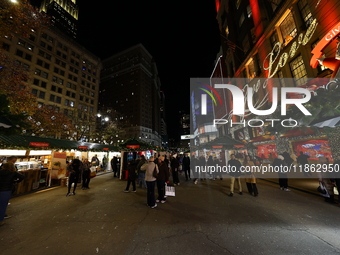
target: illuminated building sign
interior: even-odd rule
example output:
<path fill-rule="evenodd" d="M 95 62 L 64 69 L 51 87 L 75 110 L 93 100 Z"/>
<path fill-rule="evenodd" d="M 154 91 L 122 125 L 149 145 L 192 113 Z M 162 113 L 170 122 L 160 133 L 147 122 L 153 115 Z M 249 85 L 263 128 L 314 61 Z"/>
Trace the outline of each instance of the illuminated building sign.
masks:
<path fill-rule="evenodd" d="M 332 40 L 336 38 L 339 35 L 340 31 L 340 22 L 336 25 L 322 38 L 311 52 L 313 55 L 310 61 L 310 65 L 314 68 L 315 68 L 318 66 L 319 62 L 318 63 L 318 58 L 322 57 L 324 48 L 330 44 Z"/>
<path fill-rule="evenodd" d="M 140 145 L 126 145 L 127 148 L 134 149 L 140 148 Z"/>
<path fill-rule="evenodd" d="M 78 146 L 78 149 L 83 149 L 84 150 L 88 149 L 88 146 Z"/>

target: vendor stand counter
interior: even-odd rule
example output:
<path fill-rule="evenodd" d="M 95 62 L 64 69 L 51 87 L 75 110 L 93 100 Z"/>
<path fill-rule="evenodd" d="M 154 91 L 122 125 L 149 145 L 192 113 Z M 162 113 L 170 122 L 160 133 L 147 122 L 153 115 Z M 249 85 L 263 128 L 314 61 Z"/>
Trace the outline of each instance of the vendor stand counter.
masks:
<path fill-rule="evenodd" d="M 18 167 L 18 172 L 24 175 L 25 176 L 24 180 L 16 185 L 16 188 L 13 194 L 17 195 L 18 194 L 29 192 L 35 189 L 37 189 L 42 185 L 47 185 L 48 170 L 46 169 L 42 169 L 42 165 L 40 161 L 28 161 L 26 162 L 17 162 L 14 164 Z"/>

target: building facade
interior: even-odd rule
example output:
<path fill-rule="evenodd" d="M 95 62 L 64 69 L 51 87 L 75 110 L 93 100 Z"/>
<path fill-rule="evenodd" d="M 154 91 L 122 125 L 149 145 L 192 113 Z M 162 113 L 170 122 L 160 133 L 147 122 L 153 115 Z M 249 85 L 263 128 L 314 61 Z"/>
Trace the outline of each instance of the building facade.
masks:
<path fill-rule="evenodd" d="M 40 11 L 45 13 L 51 17 L 51 22 L 53 26 L 57 28 L 64 33 L 73 38 L 76 38 L 77 34 L 78 11 L 78 7 L 76 4 L 76 0 L 42 0 Z"/>
<path fill-rule="evenodd" d="M 224 84 L 234 84 L 240 88 L 251 87 L 254 93 L 252 99 L 258 105 L 258 109 L 270 109 L 273 101 L 271 97 L 274 88 L 299 87 L 314 91 L 321 85 L 317 83 L 318 78 L 334 79 L 338 74 L 338 64 L 336 58 L 338 46 L 336 39 L 339 35 L 340 9 L 340 2 L 333 0 L 328 1 L 318 0 L 275 0 L 271 1 L 241 0 L 234 1 L 222 0 L 216 2 L 217 16 L 221 37 L 221 55 L 217 60 L 219 64 L 218 70 L 214 70 L 214 77 L 220 82 L 220 76 L 225 78 Z M 270 153 L 281 153 L 286 151 L 292 154 L 297 154 L 299 149 L 307 148 L 306 144 L 313 144 L 317 147 L 323 147 L 322 155 L 327 155 L 332 162 L 333 158 L 330 152 L 330 143 L 332 142 L 321 129 L 317 132 L 309 130 L 305 132 L 294 130 L 273 134 L 266 131 L 267 122 L 259 116 L 251 114 L 241 116 L 232 114 L 234 100 L 230 92 L 223 90 L 226 96 L 223 110 L 215 108 L 215 118 L 230 120 L 240 123 L 256 118 L 260 124 L 253 123 L 253 126 L 238 125 L 230 126 L 221 124 L 218 128 L 220 136 L 230 135 L 234 138 L 256 146 L 256 155 L 267 158 Z M 327 65 L 326 60 L 337 63 L 332 65 Z M 290 83 L 287 85 L 285 78 L 289 78 Z M 317 160 L 316 154 L 312 157 Z M 262 83 L 270 79 L 270 82 Z"/>
<path fill-rule="evenodd" d="M 29 38 L 20 38 L 18 37 L 1 39 L 2 49 L 27 68 L 32 78 L 27 81 L 32 90 L 31 91 L 37 98 L 38 105 L 46 105 L 55 111 L 64 113 L 72 119 L 74 125 L 80 125 L 86 123 L 81 132 L 84 133 L 83 139 L 89 140 L 88 134 L 96 127 L 90 123 L 90 116 L 97 114 L 97 107 L 101 65 L 101 60 L 78 43 L 74 39 L 52 25 L 50 28 L 43 31 L 31 31 Z M 74 139 L 79 138 L 79 134 L 69 134 L 62 138 Z M 64 17 L 60 12 L 60 18 Z M 65 1 L 56 1 L 61 3 Z"/>
<path fill-rule="evenodd" d="M 128 138 L 139 138 L 151 144 L 158 146 L 162 146 L 161 109 L 161 103 L 160 82 L 156 65 L 151 55 L 141 43 L 118 53 L 102 61 L 103 67 L 101 74 L 101 82 L 99 96 L 99 110 L 103 113 L 114 111 L 117 120 L 125 125 L 123 137 L 119 137 L 117 141 L 121 142 Z"/>

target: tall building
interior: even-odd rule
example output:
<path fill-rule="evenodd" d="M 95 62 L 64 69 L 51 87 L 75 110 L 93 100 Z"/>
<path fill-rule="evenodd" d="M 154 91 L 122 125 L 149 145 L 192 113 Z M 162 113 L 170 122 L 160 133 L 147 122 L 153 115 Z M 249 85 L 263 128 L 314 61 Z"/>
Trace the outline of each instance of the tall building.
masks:
<path fill-rule="evenodd" d="M 77 34 L 78 11 L 78 7 L 76 4 L 76 0 L 42 0 L 40 11 L 44 12 L 50 16 L 53 27 L 54 26 L 68 35 L 73 38 L 76 38 Z"/>
<path fill-rule="evenodd" d="M 38 105 L 47 105 L 56 111 L 65 113 L 73 120 L 78 119 L 83 122 L 89 123 L 89 116 L 97 113 L 97 107 L 101 65 L 101 60 L 83 47 L 63 31 L 69 31 L 69 29 L 56 29 L 53 25 L 50 28 L 43 31 L 32 31 L 29 38 L 4 38 L 0 39 L 0 44 L 5 52 L 13 57 L 28 69 L 32 78 L 27 81 L 32 90 L 32 93 L 37 96 Z M 69 11 L 66 7 L 66 4 L 72 1 L 56 1 L 50 2 L 44 1 L 44 3 L 55 4 L 59 4 Z M 85 128 L 85 134 L 90 132 L 92 127 L 88 124 Z M 72 139 L 71 134 L 65 138 Z M 70 27 L 71 31 L 73 26 L 71 23 Z M 71 3 L 75 4 L 75 0 Z"/>
<path fill-rule="evenodd" d="M 118 119 L 126 124 L 125 133 L 124 137 L 120 137 L 119 141 L 132 137 L 139 138 L 147 142 L 159 146 L 163 145 L 161 137 L 162 132 L 161 125 L 161 105 L 160 82 L 156 65 L 151 55 L 141 43 L 114 55 L 102 61 L 103 67 L 101 74 L 101 81 L 99 99 L 99 111 L 104 112 L 114 110 L 118 116 Z"/>

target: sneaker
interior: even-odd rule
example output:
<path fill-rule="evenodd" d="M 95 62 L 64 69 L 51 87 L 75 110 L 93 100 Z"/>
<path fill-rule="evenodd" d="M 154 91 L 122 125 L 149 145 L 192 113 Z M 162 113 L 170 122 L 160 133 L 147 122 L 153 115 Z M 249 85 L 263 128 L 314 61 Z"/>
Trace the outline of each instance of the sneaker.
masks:
<path fill-rule="evenodd" d="M 5 214 L 4 219 L 8 219 L 12 217 L 13 216 L 7 215 L 6 216 Z"/>
<path fill-rule="evenodd" d="M 128 193 L 130 191 L 128 190 L 123 190 L 123 192 Z"/>
<path fill-rule="evenodd" d="M 12 203 L 8 203 L 8 207 L 10 204 Z"/>
<path fill-rule="evenodd" d="M 162 200 L 161 202 L 162 204 L 166 202 L 166 200 Z"/>
<path fill-rule="evenodd" d="M 196 180 L 195 179 L 194 184 L 197 184 L 198 182 L 198 180 Z"/>
<path fill-rule="evenodd" d="M 166 194 L 165 196 L 164 194 L 164 198 L 167 198 Z"/>
<path fill-rule="evenodd" d="M 67 192 L 66 197 L 71 195 L 69 194 L 71 193 L 68 193 Z"/>
<path fill-rule="evenodd" d="M 156 204 L 153 206 L 150 207 L 153 208 L 157 207 L 157 204 Z"/>
<path fill-rule="evenodd" d="M 155 202 L 158 203 L 161 201 L 157 199 Z"/>
<path fill-rule="evenodd" d="M 131 191 L 134 192 L 136 192 L 136 190 Z"/>
<path fill-rule="evenodd" d="M 232 197 L 233 197 L 233 193 L 230 193 L 229 196 Z"/>
<path fill-rule="evenodd" d="M 72 195 L 76 195 L 76 193 L 74 192 L 72 192 Z"/>
<path fill-rule="evenodd" d="M 290 189 L 286 188 L 284 188 L 284 191 L 290 191 Z"/>
<path fill-rule="evenodd" d="M 243 195 L 243 192 L 239 192 L 239 195 Z"/>
<path fill-rule="evenodd" d="M 282 190 L 284 190 L 284 188 L 282 187 L 279 188 Z"/>

